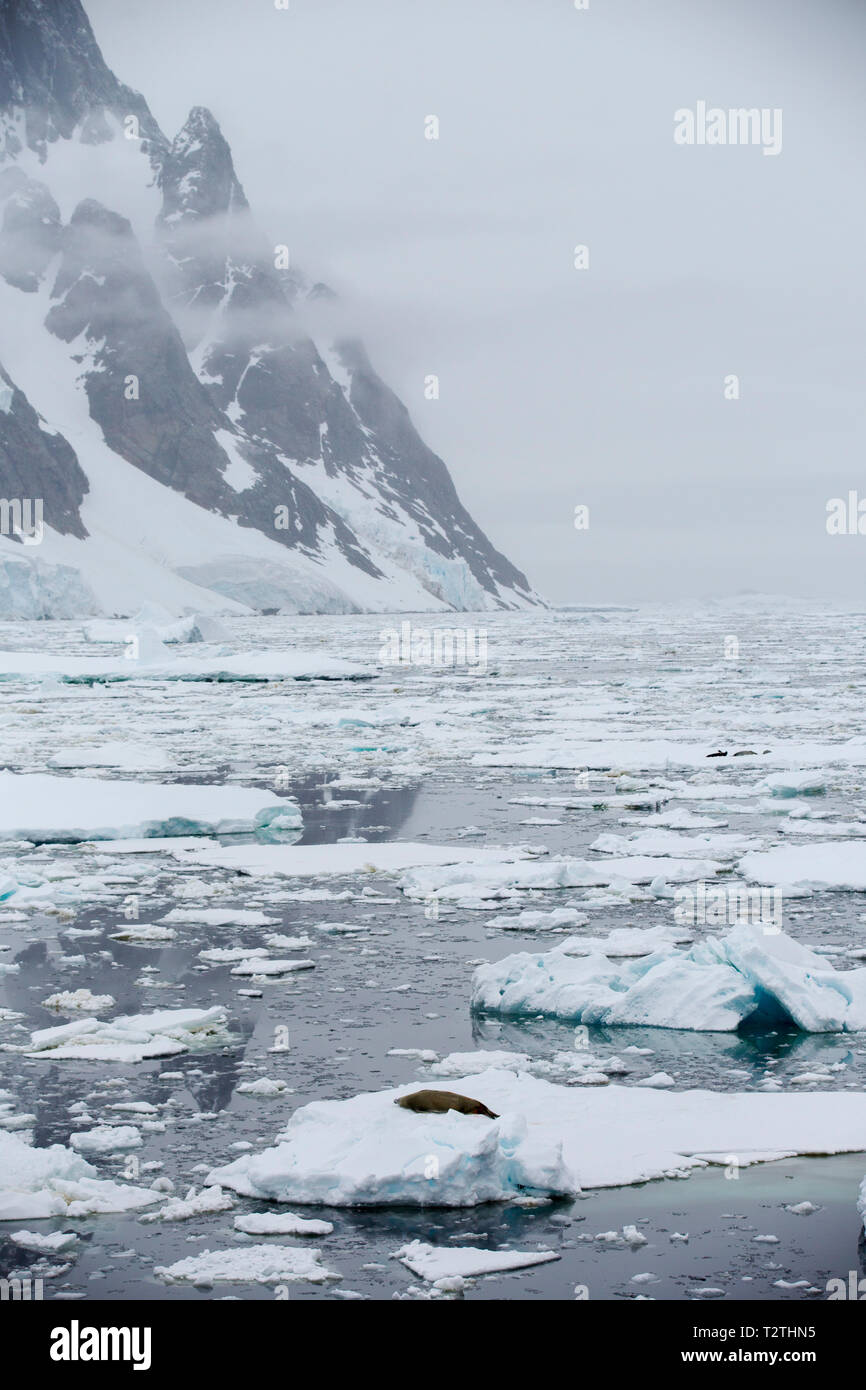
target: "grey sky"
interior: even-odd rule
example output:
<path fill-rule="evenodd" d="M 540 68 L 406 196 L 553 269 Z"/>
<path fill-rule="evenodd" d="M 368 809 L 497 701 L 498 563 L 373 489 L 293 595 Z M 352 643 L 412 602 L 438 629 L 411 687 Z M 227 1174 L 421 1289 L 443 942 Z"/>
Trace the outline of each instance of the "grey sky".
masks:
<path fill-rule="evenodd" d="M 866 436 L 863 260 L 866 7 L 840 0 L 592 0 L 586 12 L 567 0 L 292 0 L 286 13 L 267 0 L 84 0 L 99 42 L 119 77 L 143 92 L 166 133 L 173 134 L 194 104 L 209 105 L 222 125 L 255 216 L 272 242 L 287 242 L 300 269 L 340 290 L 379 370 L 404 399 L 426 440 L 443 456 L 469 509 L 494 540 L 552 600 L 577 602 L 710 595 L 748 588 L 855 600 L 863 593 L 866 536 L 827 536 L 825 502 L 858 487 L 866 501 Z M 709 106 L 782 108 L 782 151 L 774 158 L 755 146 L 680 147 L 673 142 L 674 110 Z M 572 268 L 576 243 L 590 246 L 590 269 Z M 740 400 L 724 400 L 724 377 L 740 376 Z M 589 531 L 572 526 L 577 503 L 590 506 Z M 428 372 L 440 376 L 440 400 L 423 397 Z M 440 140 L 424 139 L 424 117 L 439 116 Z"/>

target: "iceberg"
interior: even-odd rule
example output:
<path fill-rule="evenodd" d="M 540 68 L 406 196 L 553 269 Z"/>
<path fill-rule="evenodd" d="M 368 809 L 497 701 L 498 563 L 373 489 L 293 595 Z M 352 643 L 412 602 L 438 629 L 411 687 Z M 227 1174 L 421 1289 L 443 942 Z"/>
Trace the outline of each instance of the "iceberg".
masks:
<path fill-rule="evenodd" d="M 551 951 L 514 954 L 475 969 L 471 1003 L 473 1011 L 519 1016 L 544 1014 L 582 1024 L 660 1027 L 699 1031 L 733 1031 L 749 1020 L 792 1024 L 805 1032 L 844 1032 L 866 1030 L 866 967 L 844 972 L 833 970 L 824 959 L 781 932 L 771 934 L 753 923 L 738 923 L 724 937 L 707 937 L 685 950 L 659 942 L 649 955 L 630 960 L 612 955 L 618 943 L 585 954 L 586 941 L 570 937 Z"/>

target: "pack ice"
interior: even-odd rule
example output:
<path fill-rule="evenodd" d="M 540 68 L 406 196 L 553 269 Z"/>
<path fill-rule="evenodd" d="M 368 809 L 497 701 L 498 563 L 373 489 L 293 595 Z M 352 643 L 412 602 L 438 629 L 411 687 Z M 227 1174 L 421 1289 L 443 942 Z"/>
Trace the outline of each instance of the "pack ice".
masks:
<path fill-rule="evenodd" d="M 519 1072 L 493 1068 L 452 1081 L 451 1089 L 480 1099 L 501 1116 L 493 1122 L 482 1116 L 414 1114 L 394 1104 L 396 1098 L 416 1088 L 405 1086 L 337 1101 L 314 1102 L 297 1110 L 273 1147 L 212 1171 L 205 1180 L 250 1197 L 288 1203 L 333 1206 L 378 1206 L 397 1205 L 463 1207 L 530 1196 L 567 1196 L 586 1188 L 618 1186 L 682 1173 L 711 1161 L 725 1162 L 733 1152 L 742 1165 L 800 1153 L 856 1152 L 862 1148 L 866 1114 L 866 1096 L 854 1093 L 793 1094 L 678 1092 L 612 1085 L 603 1088 L 565 1087 Z"/>
<path fill-rule="evenodd" d="M 38 679 L 77 683 L 141 680 L 177 681 L 237 681 L 266 682 L 288 680 L 347 680 L 370 679 L 373 673 L 358 664 L 320 653 L 265 651 L 178 658 L 159 644 L 156 649 L 144 649 L 147 658 L 126 659 L 124 655 L 97 657 L 25 651 L 0 651 L 0 680 Z"/>
<path fill-rule="evenodd" d="M 473 1011 L 532 1016 L 543 1014 L 584 1024 L 662 1027 L 698 1031 L 733 1031 L 747 1021 L 789 1022 L 805 1032 L 845 1032 L 866 1029 L 866 967 L 839 973 L 826 960 L 783 933 L 766 933 L 759 924 L 739 923 L 722 937 L 710 936 L 683 950 L 654 936 L 652 953 L 628 961 L 612 954 L 616 946 L 604 943 L 587 955 L 585 940 L 571 936 L 551 951 L 514 954 L 475 969 L 471 1004 Z"/>
<path fill-rule="evenodd" d="M 54 842 L 72 843 L 93 839 L 106 840 L 256 832 L 299 837 L 302 824 L 301 812 L 293 801 L 262 790 L 230 786 L 161 783 L 31 774 L 20 774 L 0 771 L 0 838 L 29 840 L 35 843 Z"/>
<path fill-rule="evenodd" d="M 144 1207 L 159 1200 L 162 1194 L 153 1190 L 96 1178 L 96 1170 L 87 1160 L 59 1143 L 47 1148 L 34 1148 L 16 1135 L 0 1131 L 0 1221 L 82 1216 L 103 1212 L 120 1212 Z"/>

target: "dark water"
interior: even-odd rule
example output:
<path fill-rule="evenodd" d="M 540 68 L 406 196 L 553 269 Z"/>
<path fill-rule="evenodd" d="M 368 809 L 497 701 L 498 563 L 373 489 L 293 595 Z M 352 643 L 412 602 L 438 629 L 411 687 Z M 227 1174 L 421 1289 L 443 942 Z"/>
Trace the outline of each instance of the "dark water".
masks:
<path fill-rule="evenodd" d="M 297 1105 L 324 1097 L 342 1097 L 415 1079 L 418 1062 L 387 1055 L 390 1048 L 431 1048 L 440 1054 L 477 1048 L 511 1049 L 546 1058 L 573 1045 L 573 1029 L 551 1020 L 503 1021 L 469 1014 L 470 961 L 554 943 L 558 937 L 487 930 L 485 920 L 508 905 L 482 912 L 456 909 L 433 921 L 381 876 L 374 887 L 395 902 L 361 898 L 357 880 L 326 880 L 331 891 L 352 890 L 345 902 L 274 901 L 284 883 L 223 875 L 233 894 L 204 905 L 261 907 L 280 924 L 264 930 L 176 925 L 176 941 L 150 948 L 109 939 L 121 919 L 116 902 L 84 906 L 66 919 L 35 915 L 22 930 L 2 928 L 3 961 L 20 963 L 20 973 L 3 978 L 0 1003 L 24 1014 L 27 1029 L 62 1022 L 38 1002 L 55 989 L 82 986 L 115 996 L 118 1013 L 226 1004 L 237 1045 L 129 1066 L 0 1056 L 0 1084 L 16 1092 L 19 1111 L 36 1113 L 35 1143 L 67 1142 L 73 1129 L 68 1105 L 83 1099 L 96 1122 L 105 1105 L 125 1099 L 172 1105 L 160 1115 L 174 1117 L 165 1134 L 146 1134 L 141 1162 L 160 1162 L 181 1197 L 210 1168 L 233 1158 L 238 1140 L 265 1147 Z M 337 1298 L 344 1289 L 383 1299 L 421 1284 L 391 1255 L 407 1241 L 553 1249 L 563 1256 L 557 1263 L 476 1281 L 467 1298 L 573 1298 L 575 1284 L 587 1285 L 590 1298 L 701 1298 L 700 1287 L 721 1287 L 729 1299 L 826 1298 L 826 1281 L 862 1267 L 856 1199 L 866 1155 L 782 1162 L 745 1170 L 732 1182 L 716 1167 L 679 1180 L 586 1194 L 575 1201 L 532 1208 L 489 1206 L 463 1211 L 306 1211 L 335 1223 L 335 1233 L 321 1241 L 324 1263 L 344 1275 L 341 1285 L 290 1285 L 291 1298 Z M 458 789 L 453 780 L 354 792 L 321 790 L 334 776 L 329 770 L 290 787 L 304 808 L 306 843 L 354 837 L 513 844 L 517 838 L 578 854 L 601 830 L 618 828 L 609 811 L 573 813 L 512 806 L 512 796 L 557 792 L 556 778 L 498 778 Z M 733 1036 L 632 1028 L 591 1030 L 589 1048 L 601 1057 L 620 1055 L 630 1045 L 651 1049 L 651 1056 L 628 1056 L 624 1085 L 663 1069 L 682 1087 L 748 1090 L 773 1075 L 782 1082 L 824 1063 L 839 1067 L 820 1088 L 860 1088 L 866 1076 L 866 1049 L 849 1040 L 776 1028 Z M 134 1214 L 70 1222 L 15 1222 L 5 1229 L 75 1229 L 81 1236 L 67 1269 L 46 1281 L 54 1294 L 106 1298 L 272 1298 L 273 1291 L 253 1285 L 166 1289 L 151 1270 L 206 1248 L 228 1248 L 247 1239 L 232 1230 L 233 1215 L 265 1205 L 239 1200 L 234 1211 L 172 1224 L 141 1225 Z M 244 997 L 229 965 L 204 970 L 197 954 L 204 946 L 257 946 L 269 931 L 314 936 L 317 969 L 262 985 L 260 998 Z M 800 905 L 785 929 L 810 941 L 850 943 L 857 924 L 854 894 Z M 173 906 L 178 874 L 197 875 L 155 856 L 145 883 L 141 918 L 154 922 Z M 653 902 L 594 911 L 587 932 L 669 920 L 670 904 Z M 262 1074 L 285 1081 L 294 1092 L 263 1101 L 236 1094 L 237 1084 Z M 0 1272 L 39 1270 L 39 1257 L 0 1239 Z M 638 1249 L 584 1238 L 636 1223 L 649 1241 Z M 370 930 L 350 939 L 318 935 L 314 924 L 325 920 L 356 921 Z M 561 827 L 515 827 L 516 820 L 535 813 L 561 817 Z M 808 1199 L 821 1209 L 812 1216 L 792 1216 L 783 1207 Z M 534 894 L 532 907 L 558 907 L 572 895 Z M 774 1287 L 779 1279 L 809 1281 L 819 1292 Z M 289 1051 L 270 1053 L 278 1028 L 289 1030 Z M 59 956 L 86 953 L 86 967 L 63 966 Z M 328 809 L 328 796 L 360 801 L 360 805 Z M 101 1176 L 116 1175 L 121 1165 L 98 1159 Z M 96 937 L 68 937 L 68 927 L 100 930 Z M 475 825 L 484 837 L 460 839 L 459 830 Z M 58 847 L 46 847 L 33 861 L 56 859 Z M 630 1280 L 644 1271 L 659 1277 L 645 1286 Z M 779 1244 L 755 1243 L 758 1234 L 778 1235 Z M 688 1244 L 669 1240 L 673 1231 L 689 1232 Z"/>

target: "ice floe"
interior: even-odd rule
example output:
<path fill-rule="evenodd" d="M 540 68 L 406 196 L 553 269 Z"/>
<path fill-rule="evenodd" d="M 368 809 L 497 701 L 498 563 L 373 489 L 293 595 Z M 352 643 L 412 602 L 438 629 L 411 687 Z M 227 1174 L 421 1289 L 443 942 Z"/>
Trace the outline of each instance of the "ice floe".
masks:
<path fill-rule="evenodd" d="M 28 840 L 35 843 L 109 840 L 157 836 L 249 833 L 255 831 L 301 834 L 302 820 L 296 803 L 269 792 L 242 787 L 126 781 L 0 772 L 0 837 Z"/>
<path fill-rule="evenodd" d="M 155 1203 L 161 1194 L 153 1190 L 97 1178 L 94 1167 L 84 1158 L 70 1149 L 58 1144 L 45 1148 L 34 1148 L 15 1135 L 0 1131 L 0 1221 L 46 1219 L 59 1216 L 68 1217 L 134 1210 Z"/>
<path fill-rule="evenodd" d="M 414 1273 L 431 1282 L 450 1277 L 470 1278 L 534 1266 L 561 1258 L 556 1252 L 548 1250 L 525 1251 L 507 1250 L 487 1250 L 470 1247 L 437 1247 L 417 1239 L 397 1251 L 394 1256 Z"/>
<path fill-rule="evenodd" d="M 866 891 L 866 845 L 857 840 L 804 845 L 785 845 L 762 852 L 746 854 L 739 862 L 739 871 L 749 880 L 760 884 L 794 888 L 798 890 L 830 891 L 835 890 Z"/>
<path fill-rule="evenodd" d="M 75 1134 L 70 1139 L 70 1147 L 81 1153 L 93 1155 L 103 1155 L 127 1151 L 140 1147 L 143 1143 L 139 1130 L 134 1126 L 98 1126 L 92 1129 Z"/>
<path fill-rule="evenodd" d="M 184 1221 L 205 1215 L 223 1212 L 231 1209 L 235 1205 L 233 1196 L 217 1186 L 208 1186 L 197 1192 L 194 1186 L 190 1188 L 185 1198 L 171 1198 L 156 1211 L 149 1212 L 138 1219 L 143 1223 L 170 1222 Z"/>
<path fill-rule="evenodd" d="M 355 1096 L 347 1100 L 310 1103 L 295 1112 L 275 1146 L 211 1171 L 206 1180 L 250 1197 L 300 1205 L 351 1206 L 471 1206 L 482 1202 L 574 1194 L 584 1188 L 618 1186 L 681 1173 L 710 1162 L 726 1163 L 734 1153 L 742 1165 L 797 1154 L 856 1152 L 862 1148 L 866 1116 L 866 1095 L 851 1092 L 779 1094 L 663 1090 L 618 1086 L 570 1088 L 510 1070 L 492 1069 L 453 1082 L 454 1090 L 476 1097 L 498 1112 L 500 1119 L 457 1114 L 415 1114 L 396 1105 L 394 1100 L 416 1088 L 407 1086 Z"/>
<path fill-rule="evenodd" d="M 230 1250 L 216 1251 L 205 1250 L 167 1266 L 156 1266 L 153 1273 L 167 1283 L 186 1282 L 203 1285 L 219 1282 L 252 1282 L 266 1284 L 289 1282 L 306 1282 L 320 1284 L 343 1277 L 321 1264 L 321 1252 L 316 1249 L 267 1244 L 238 1247 Z"/>
<path fill-rule="evenodd" d="M 269 1212 L 265 1213 L 249 1213 L 234 1217 L 234 1228 L 246 1234 L 263 1235 L 325 1236 L 332 1233 L 334 1229 L 333 1223 L 315 1219 L 307 1219 L 293 1213 Z"/>
<path fill-rule="evenodd" d="M 566 888 L 605 886 L 621 881 L 631 884 L 651 883 L 657 879 L 679 883 L 713 878 L 723 866 L 717 861 L 647 856 L 630 856 L 601 861 L 555 857 L 507 862 L 457 864 L 410 869 L 398 882 L 406 897 L 451 899 L 492 898 L 508 896 L 514 891 L 536 891 Z"/>
<path fill-rule="evenodd" d="M 41 679 L 75 682 L 101 682 L 140 680 L 179 681 L 221 681 L 346 680 L 369 679 L 373 673 L 358 664 L 320 653 L 269 651 L 178 657 L 161 649 L 161 643 L 149 646 L 139 642 L 139 655 L 134 655 L 136 647 L 129 645 L 130 656 L 80 657 L 57 653 L 18 651 L 0 651 L 0 680 Z"/>
<path fill-rule="evenodd" d="M 84 1012 L 101 1012 L 113 1007 L 116 1001 L 112 995 L 94 995 L 88 988 L 81 988 L 73 991 L 59 991 L 47 997 L 43 1002 L 43 1007 L 71 1013 Z"/>
<path fill-rule="evenodd" d="M 29 1056 L 50 1060 L 67 1059 L 102 1061 L 136 1062 L 154 1057 L 167 1056 L 231 1041 L 226 1010 L 221 1005 L 206 1009 L 166 1011 L 119 1017 L 107 1022 L 86 1018 L 65 1025 L 31 1032 L 30 1044 L 17 1049 Z"/>
<path fill-rule="evenodd" d="M 181 846 L 175 853 L 180 860 L 198 865 L 224 868 L 248 874 L 302 877 L 378 872 L 392 873 L 416 866 L 427 865 L 477 864 L 504 858 L 511 852 L 516 860 L 528 852 L 523 846 L 511 851 L 494 851 L 394 841 L 381 843 L 346 844 L 278 845 L 247 844 L 231 846 L 209 844 L 189 849 Z"/>

